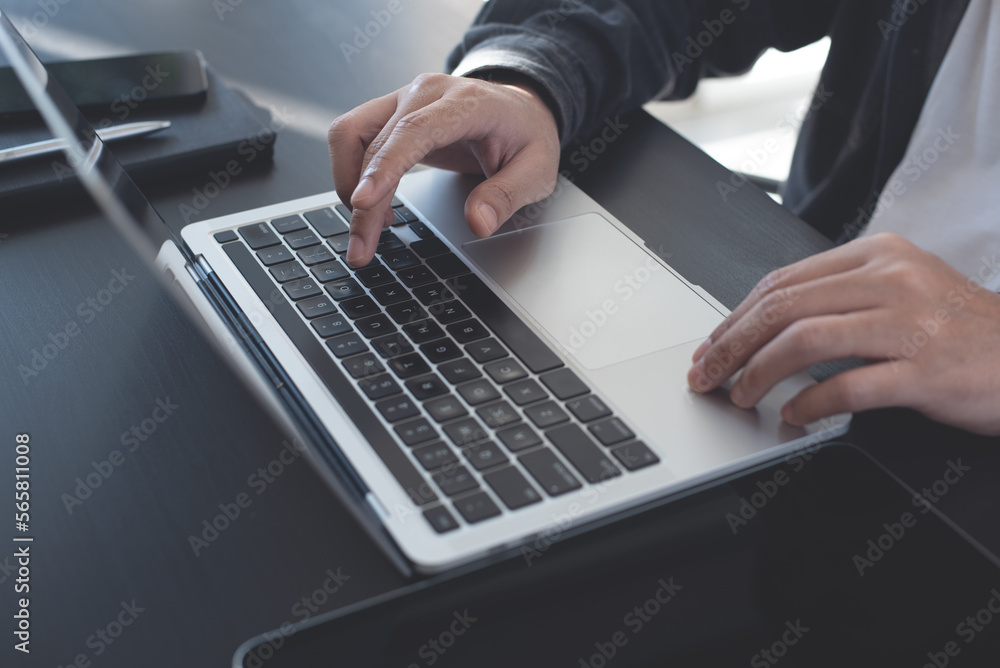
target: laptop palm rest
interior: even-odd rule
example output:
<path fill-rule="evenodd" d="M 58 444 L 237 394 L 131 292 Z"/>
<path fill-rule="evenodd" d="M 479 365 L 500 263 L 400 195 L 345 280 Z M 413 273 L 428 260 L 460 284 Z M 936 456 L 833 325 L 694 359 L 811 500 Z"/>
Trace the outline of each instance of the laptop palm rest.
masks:
<path fill-rule="evenodd" d="M 724 316 L 651 255 L 599 214 L 590 213 L 463 244 L 466 255 L 503 288 L 542 328 L 585 368 L 598 369 L 708 336 Z"/>

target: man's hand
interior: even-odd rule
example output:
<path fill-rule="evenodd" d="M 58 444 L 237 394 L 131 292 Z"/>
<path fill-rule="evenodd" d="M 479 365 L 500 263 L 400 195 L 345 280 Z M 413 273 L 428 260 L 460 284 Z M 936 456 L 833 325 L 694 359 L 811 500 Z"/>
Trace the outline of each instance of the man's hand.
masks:
<path fill-rule="evenodd" d="M 328 135 L 335 186 L 340 199 L 353 209 L 347 262 L 358 267 L 372 260 L 380 230 L 392 222 L 391 200 L 403 174 L 419 162 L 466 173 L 482 173 L 489 177 L 470 194 L 464 211 L 471 230 L 481 237 L 489 236 L 520 207 L 544 198 L 553 191 L 556 181 L 560 149 L 557 125 L 551 110 L 530 85 L 509 85 L 438 74 L 424 74 L 400 90 L 364 104 L 333 121 Z"/>
<path fill-rule="evenodd" d="M 835 376 L 798 394 L 783 407 L 782 416 L 790 424 L 801 425 L 835 414 L 892 406 L 912 408 L 935 420 L 982 434 L 1000 435 L 1000 297 L 956 271 L 938 257 L 921 250 L 898 235 L 883 234 L 861 239 L 770 273 L 695 353 L 687 381 L 698 392 L 709 392 L 742 368 L 743 372 L 730 391 L 733 402 L 742 407 L 752 407 L 778 382 L 819 362 L 851 357 L 867 359 L 870 364 Z"/>

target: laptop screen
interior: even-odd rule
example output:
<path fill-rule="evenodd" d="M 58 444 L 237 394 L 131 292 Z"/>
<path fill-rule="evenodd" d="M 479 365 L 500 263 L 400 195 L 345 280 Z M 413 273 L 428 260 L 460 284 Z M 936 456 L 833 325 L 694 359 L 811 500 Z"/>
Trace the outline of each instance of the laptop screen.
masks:
<path fill-rule="evenodd" d="M 62 142 L 63 159 L 44 156 L 30 159 L 49 161 L 61 180 L 71 169 L 108 218 L 144 259 L 152 263 L 160 247 L 167 241 L 176 241 L 171 232 L 115 158 L 106 148 L 90 124 L 55 79 L 49 76 L 44 66 L 10 21 L 7 15 L 0 8 L 0 67 L 11 68 L 47 127 L 48 133 L 45 138 L 57 138 Z M 30 119 L 23 122 L 30 126 L 34 121 Z M 15 164 L 4 169 L 17 169 Z"/>

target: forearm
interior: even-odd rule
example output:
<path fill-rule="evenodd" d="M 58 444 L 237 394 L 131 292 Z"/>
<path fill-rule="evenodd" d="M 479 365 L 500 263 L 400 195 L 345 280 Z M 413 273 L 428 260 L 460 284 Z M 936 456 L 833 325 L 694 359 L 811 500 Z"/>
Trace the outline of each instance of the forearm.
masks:
<path fill-rule="evenodd" d="M 824 35 L 839 0 L 816 0 L 804 8 L 799 0 L 492 0 L 486 4 L 470 30 L 448 59 L 448 69 L 462 75 L 499 67 L 518 71 L 539 82 L 551 95 L 560 129 L 560 141 L 564 146 L 585 135 L 607 117 L 629 110 L 653 99 L 681 99 L 691 94 L 702 77 L 737 74 L 749 69 L 763 51 L 772 46 L 786 50 L 814 41 Z"/>

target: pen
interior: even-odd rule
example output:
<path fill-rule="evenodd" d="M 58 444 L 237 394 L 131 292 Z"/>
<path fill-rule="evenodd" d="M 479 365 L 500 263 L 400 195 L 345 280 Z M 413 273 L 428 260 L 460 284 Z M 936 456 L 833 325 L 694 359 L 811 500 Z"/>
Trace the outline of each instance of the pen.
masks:
<path fill-rule="evenodd" d="M 170 121 L 144 121 L 130 123 L 99 129 L 95 132 L 102 141 L 108 142 L 120 139 L 142 136 L 170 127 Z M 0 164 L 11 162 L 21 159 L 38 156 L 60 151 L 63 146 L 63 140 L 58 138 L 46 140 L 0 150 Z"/>

